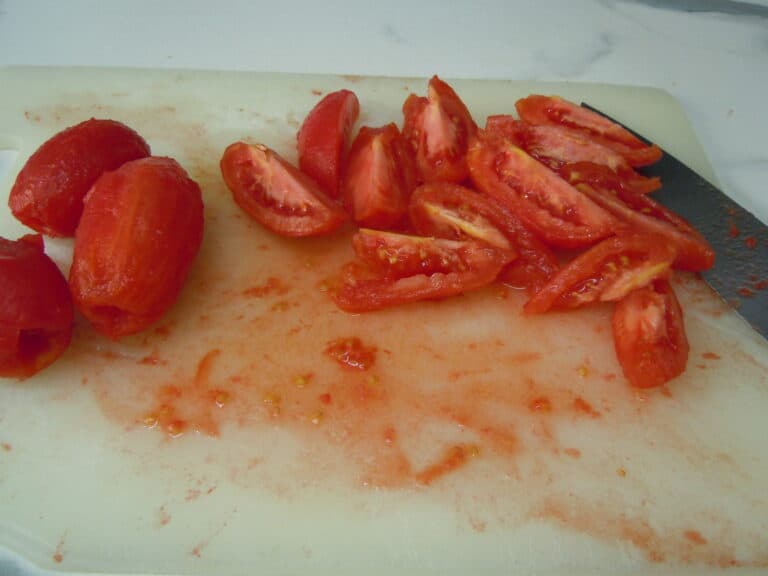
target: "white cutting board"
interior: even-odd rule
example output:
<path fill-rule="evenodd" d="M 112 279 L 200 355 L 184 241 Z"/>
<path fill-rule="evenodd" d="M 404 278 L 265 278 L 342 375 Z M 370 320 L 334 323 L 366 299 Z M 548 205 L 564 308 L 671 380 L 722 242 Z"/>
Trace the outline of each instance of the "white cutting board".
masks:
<path fill-rule="evenodd" d="M 323 281 L 351 256 L 347 232 L 331 239 L 287 241 L 266 233 L 239 212 L 221 182 L 217 164 L 225 145 L 240 138 L 264 142 L 293 159 L 295 129 L 321 93 L 348 86 L 361 98 L 363 125 L 400 121 L 400 105 L 410 91 L 425 92 L 426 80 L 180 71 L 0 68 L 0 147 L 19 149 L 18 164 L 0 188 L 3 200 L 23 160 L 53 132 L 92 116 L 119 119 L 143 133 L 157 155 L 174 155 L 202 185 L 206 204 L 206 238 L 181 301 L 155 331 L 117 343 L 105 341 L 79 320 L 72 349 L 48 371 L 25 382 L 0 381 L 0 545 L 45 568 L 71 572 L 206 574 L 364 574 L 701 573 L 737 563 L 747 572 L 764 571 L 768 561 L 768 346 L 699 282 L 684 276 L 678 283 L 692 350 L 687 373 L 664 389 L 640 393 L 625 384 L 612 351 L 608 307 L 535 318 L 520 318 L 523 295 L 494 288 L 458 298 L 353 317 L 336 310 L 323 290 Z M 479 124 L 491 113 L 512 112 L 515 99 L 533 92 L 554 93 L 595 105 L 642 132 L 710 179 L 714 177 L 677 102 L 659 90 L 601 85 L 487 81 L 454 82 Z M 353 335 L 377 349 L 376 366 L 364 373 L 345 371 L 322 353 L 327 341 Z M 163 399 L 172 403 L 191 426 L 177 439 L 144 425 Z M 0 236 L 15 237 L 24 231 L 3 207 L 0 211 Z M 65 268 L 71 246 L 59 240 L 47 246 Z"/>

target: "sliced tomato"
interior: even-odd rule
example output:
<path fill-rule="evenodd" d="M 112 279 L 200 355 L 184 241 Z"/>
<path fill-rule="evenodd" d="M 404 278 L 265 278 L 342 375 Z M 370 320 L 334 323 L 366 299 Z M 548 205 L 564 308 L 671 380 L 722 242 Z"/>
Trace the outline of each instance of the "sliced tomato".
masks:
<path fill-rule="evenodd" d="M 427 98 L 410 95 L 403 105 L 404 120 L 403 133 L 415 156 L 420 181 L 425 182 L 443 181 L 450 182 L 460 182 L 468 178 L 468 169 L 466 163 L 466 155 L 469 139 L 476 131 L 477 127 L 466 106 L 455 92 L 448 84 L 434 75 L 428 84 L 428 94 Z"/>
<path fill-rule="evenodd" d="M 684 325 L 682 309 L 672 288 L 666 280 L 657 280 L 652 283 L 630 293 L 618 302 L 613 313 L 612 324 L 615 350 L 624 375 L 633 387 L 647 388 L 660 386 L 683 373 L 686 367 L 689 351 L 689 346 Z"/>
<path fill-rule="evenodd" d="M 510 287 L 537 290 L 554 274 L 558 267 L 557 261 L 551 250 L 513 214 L 491 198 L 459 185 L 447 183 L 423 184 L 413 192 L 409 208 L 409 216 L 414 229 L 420 234 L 452 239 L 473 239 L 481 241 L 503 250 L 513 249 L 518 256 L 501 271 L 500 279 Z"/>
<path fill-rule="evenodd" d="M 524 306 L 525 313 L 542 313 L 552 309 L 568 309 L 599 301 L 617 301 L 633 290 L 640 288 L 659 278 L 666 277 L 675 258 L 674 248 L 669 245 L 666 238 L 649 235 L 631 234 L 608 238 L 580 255 L 563 268 L 538 292 Z"/>
<path fill-rule="evenodd" d="M 380 228 L 398 227 L 404 220 L 406 215 L 409 197 L 416 185 L 415 170 L 412 158 L 397 126 L 393 123 L 379 128 L 362 127 L 350 149 L 347 168 L 342 183 L 342 191 L 344 199 L 355 222 L 367 227 Z"/>
<path fill-rule="evenodd" d="M 488 245 L 477 243 L 472 252 L 472 266 L 460 271 L 421 273 L 403 277 L 392 277 L 359 264 L 354 263 L 345 267 L 340 283 L 331 294 L 339 308 L 349 312 L 365 312 L 417 301 L 426 300 L 441 299 L 484 287 L 492 283 L 506 264 L 509 252 L 500 250 Z"/>
<path fill-rule="evenodd" d="M 613 233 L 617 223 L 611 215 L 542 164 L 506 139 L 485 133 L 473 138 L 467 157 L 472 179 L 480 191 L 492 197 L 516 216 L 549 245 L 562 248 L 578 248 L 587 246 Z"/>
<path fill-rule="evenodd" d="M 388 277 L 400 278 L 418 274 L 461 272 L 485 266 L 486 253 L 481 249 L 482 245 L 472 239 L 452 240 L 440 238 L 418 236 L 367 229 L 361 229 L 353 236 L 352 243 L 358 257 L 371 268 L 379 271 Z M 498 249 L 507 263 L 515 257 L 514 249 L 510 246 Z"/>
<path fill-rule="evenodd" d="M 707 241 L 684 220 L 648 197 L 643 195 L 623 193 L 620 197 L 608 190 L 600 190 L 585 184 L 578 184 L 577 188 L 596 203 L 608 210 L 634 231 L 648 233 L 666 238 L 667 242 L 674 247 L 677 255 L 674 264 L 676 268 L 689 271 L 702 271 L 711 268 L 714 263 L 715 253 Z"/>
<path fill-rule="evenodd" d="M 530 124 L 557 124 L 588 132 L 595 137 L 595 141 L 609 147 L 623 156 L 630 165 L 636 167 L 652 164 L 661 158 L 663 152 L 655 145 L 648 145 L 623 127 L 599 114 L 557 96 L 531 95 L 516 102 L 515 107 L 521 119 Z"/>
<path fill-rule="evenodd" d="M 584 183 L 596 188 L 612 190 L 617 193 L 624 192 L 631 192 L 635 194 L 647 194 L 658 190 L 662 185 L 660 178 L 656 177 L 649 178 L 638 173 L 633 170 L 619 174 L 613 172 L 608 167 L 590 162 L 583 162 L 567 163 L 560 166 L 556 170 L 562 177 L 574 185 Z"/>
<path fill-rule="evenodd" d="M 173 306 L 182 289 L 202 241 L 204 226 L 204 211 L 201 190 L 177 162 L 169 158 L 150 157 L 125 163 L 118 170 L 102 175 L 86 197 L 84 210 L 76 233 L 73 259 L 69 280 L 74 304 L 99 332 L 115 339 L 142 331 L 158 320 Z"/>
<path fill-rule="evenodd" d="M 127 161 L 149 156 L 150 148 L 140 135 L 123 123 L 104 119 L 90 119 L 57 133 L 43 144 L 27 161 L 17 177 L 9 197 L 9 205 L 14 216 L 21 222 L 39 232 L 52 236 L 73 236 L 83 210 L 83 198 L 102 173 L 116 169 Z"/>
<path fill-rule="evenodd" d="M 345 212 L 319 188 L 315 182 L 272 150 L 262 144 L 250 145 L 243 142 L 236 142 L 227 147 L 220 162 L 222 176 L 236 203 L 251 217 L 270 230 L 283 236 L 296 237 L 327 234 L 339 228 L 347 219 Z"/>
<path fill-rule="evenodd" d="M 352 91 L 343 89 L 326 95 L 309 113 L 302 124 L 297 136 L 299 166 L 302 171 L 316 181 L 327 194 L 334 198 L 338 197 L 340 182 L 351 131 L 359 115 L 360 108 L 358 99 Z"/>
<path fill-rule="evenodd" d="M 0 378 L 27 378 L 47 367 L 63 354 L 70 342 L 73 328 L 73 308 L 68 286 L 64 277 L 54 262 L 43 252 L 42 236 L 34 235 L 11 241 L 0 237 Z"/>

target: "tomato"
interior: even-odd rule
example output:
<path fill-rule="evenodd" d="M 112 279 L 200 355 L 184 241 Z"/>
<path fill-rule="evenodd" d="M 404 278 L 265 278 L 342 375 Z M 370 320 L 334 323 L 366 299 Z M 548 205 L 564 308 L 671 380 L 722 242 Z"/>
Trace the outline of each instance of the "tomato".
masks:
<path fill-rule="evenodd" d="M 589 162 L 565 163 L 556 169 L 559 174 L 573 185 L 584 183 L 596 188 L 612 190 L 617 193 L 626 191 L 638 194 L 648 194 L 661 188 L 661 180 L 657 177 L 646 177 L 634 171 L 617 174 L 605 166 Z"/>
<path fill-rule="evenodd" d="M 480 245 L 472 240 L 452 240 L 403 234 L 367 229 L 361 229 L 353 236 L 352 243 L 358 258 L 371 267 L 387 276 L 400 278 L 417 274 L 431 274 L 437 272 L 445 273 L 465 270 L 476 267 L 475 258 L 479 255 L 481 260 L 485 258 L 485 253 L 479 250 Z M 506 261 L 512 260 L 516 255 L 511 245 L 499 250 Z"/>
<path fill-rule="evenodd" d="M 363 258 L 374 265 L 349 264 L 343 271 L 339 285 L 332 292 L 333 299 L 341 309 L 351 312 L 370 311 L 406 303 L 429 299 L 440 299 L 483 287 L 493 282 L 503 268 L 514 256 L 513 252 L 474 241 L 442 241 L 388 233 L 378 233 L 384 247 L 381 256 L 376 253 L 376 244 L 372 243 L 370 238 L 362 240 L 367 245 L 357 247 Z M 433 256 L 451 252 L 444 262 Z M 383 252 L 397 254 L 391 263 Z M 420 252 L 425 255 L 423 266 L 419 257 Z"/>
<path fill-rule="evenodd" d="M 610 191 L 596 189 L 586 184 L 578 184 L 577 188 L 594 201 L 612 213 L 630 228 L 638 232 L 644 232 L 664 237 L 668 243 L 674 247 L 677 255 L 674 264 L 676 268 L 691 271 L 702 271 L 711 268 L 714 263 L 715 254 L 708 242 L 684 220 L 645 195 L 622 193 L 619 197 Z"/>
<path fill-rule="evenodd" d="M 588 132 L 595 142 L 602 144 L 621 154 L 630 165 L 634 167 L 649 165 L 659 160 L 662 155 L 661 149 L 654 145 L 648 145 L 623 127 L 599 114 L 556 96 L 531 95 L 516 102 L 515 106 L 521 119 L 530 124 L 556 124 Z"/>
<path fill-rule="evenodd" d="M 355 93 L 348 90 L 340 90 L 326 95 L 307 115 L 297 135 L 299 167 L 304 173 L 314 179 L 327 194 L 334 198 L 338 197 L 341 177 L 351 130 L 359 115 L 360 105 Z"/>
<path fill-rule="evenodd" d="M 466 155 L 469 139 L 476 131 L 477 127 L 466 106 L 452 88 L 434 75 L 428 84 L 428 94 L 427 98 L 410 95 L 406 100 L 403 106 L 404 121 L 403 134 L 415 155 L 420 181 L 425 182 L 441 181 L 452 182 L 460 182 L 468 178 L 468 169 L 466 163 Z"/>
<path fill-rule="evenodd" d="M 470 145 L 467 159 L 473 181 L 480 191 L 492 197 L 516 216 L 528 227 L 549 245 L 561 248 L 580 248 L 591 244 L 613 233 L 617 223 L 613 217 L 553 172 L 506 139 L 490 134 L 479 134 Z"/>
<path fill-rule="evenodd" d="M 251 146 L 243 142 L 236 142 L 227 147 L 220 161 L 222 176 L 235 201 L 248 215 L 273 232 L 288 237 L 316 236 L 329 233 L 340 227 L 347 219 L 345 212 L 319 188 L 317 184 L 271 149 L 261 144 Z"/>
<path fill-rule="evenodd" d="M 538 292 L 525 305 L 524 310 L 528 313 L 542 313 L 552 309 L 568 309 L 599 301 L 617 301 L 630 292 L 668 274 L 676 253 L 665 238 L 651 235 L 629 234 L 609 238 L 581 254 L 564 267 Z"/>
<path fill-rule="evenodd" d="M 393 122 L 380 128 L 361 128 L 350 150 L 347 169 L 342 184 L 342 192 L 346 203 L 354 221 L 364 226 L 376 228 L 385 228 L 396 227 L 402 224 L 406 215 L 409 197 L 416 184 L 415 169 L 412 158 L 398 128 Z"/>
<path fill-rule="evenodd" d="M 613 315 L 612 324 L 615 350 L 625 376 L 632 386 L 643 388 L 660 386 L 683 373 L 686 367 L 689 351 L 689 346 L 684 325 L 682 309 L 670 284 L 665 280 L 657 280 L 647 286 L 631 292 L 617 303 Z"/>
<path fill-rule="evenodd" d="M 68 286 L 64 277 L 54 262 L 43 252 L 42 236 L 26 236 L 16 241 L 0 238 L 0 377 L 27 378 L 46 368 L 64 353 L 70 343 L 73 326 L 73 308 Z"/>
<path fill-rule="evenodd" d="M 70 287 L 75 305 L 97 330 L 113 339 L 141 331 L 159 319 L 176 301 L 201 243 L 203 235 L 203 206 L 200 188 L 175 160 L 151 157 L 126 163 L 115 171 L 106 173 L 96 182 L 86 198 L 84 210 L 76 233 L 73 262 L 70 272 Z"/>
<path fill-rule="evenodd" d="M 517 258 L 505 267 L 499 278 L 510 287 L 538 290 L 554 273 L 558 267 L 557 261 L 551 250 L 505 208 L 492 199 L 460 185 L 447 183 L 433 183 L 423 185 L 416 189 L 411 198 L 409 214 L 412 225 L 418 233 L 452 239 L 473 239 L 485 242 L 497 248 L 517 251 Z"/>
<path fill-rule="evenodd" d="M 99 119 L 90 119 L 58 133 L 42 144 L 27 161 L 17 177 L 9 197 L 9 207 L 16 218 L 24 224 L 41 233 L 53 236 L 73 236 L 83 209 L 83 199 L 90 188 L 103 172 L 115 169 L 127 161 L 149 156 L 150 149 L 146 142 L 132 129 L 116 121 Z"/>

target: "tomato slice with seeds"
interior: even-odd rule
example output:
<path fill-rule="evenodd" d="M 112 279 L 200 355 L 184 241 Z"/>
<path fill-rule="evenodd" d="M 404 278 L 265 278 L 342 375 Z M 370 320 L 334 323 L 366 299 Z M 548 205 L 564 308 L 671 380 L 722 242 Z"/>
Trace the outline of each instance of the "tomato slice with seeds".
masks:
<path fill-rule="evenodd" d="M 622 155 L 631 166 L 636 167 L 652 164 L 661 158 L 663 152 L 655 145 L 648 145 L 623 127 L 597 113 L 557 96 L 531 95 L 516 102 L 515 107 L 521 119 L 530 124 L 557 124 L 585 131 L 594 136 L 595 141 L 611 148 Z"/>
<path fill-rule="evenodd" d="M 437 76 L 433 76 L 428 85 L 428 96 L 424 98 L 412 94 L 406 100 L 403 106 L 404 121 L 403 134 L 415 155 L 420 181 L 425 182 L 443 181 L 450 182 L 461 182 L 469 176 L 465 158 L 469 139 L 476 131 L 477 127 L 464 103 L 452 88 Z"/>
<path fill-rule="evenodd" d="M 394 122 L 379 128 L 362 127 L 350 149 L 347 169 L 341 186 L 345 202 L 355 222 L 367 227 L 380 228 L 398 227 L 405 219 L 409 197 L 416 184 L 415 169 L 412 157 L 398 129 Z"/>
<path fill-rule="evenodd" d="M 387 276 L 400 278 L 417 274 L 424 274 L 458 272 L 474 269 L 485 265 L 486 253 L 478 249 L 483 246 L 472 240 L 452 240 L 440 238 L 418 236 L 367 229 L 360 229 L 352 238 L 353 247 L 358 257 L 372 268 L 381 272 Z M 511 245 L 498 250 L 506 262 L 513 260 L 515 253 Z"/>
<path fill-rule="evenodd" d="M 223 178 L 235 201 L 248 215 L 270 230 L 280 235 L 292 237 L 312 236 L 330 233 L 340 227 L 347 219 L 345 212 L 322 191 L 315 182 L 272 150 L 262 144 L 250 145 L 243 142 L 236 142 L 227 147 L 221 159 L 220 166 Z"/>
<path fill-rule="evenodd" d="M 615 173 L 607 167 L 592 162 L 582 161 L 583 162 L 567 163 L 560 166 L 556 170 L 562 177 L 574 185 L 584 183 L 599 189 L 607 189 L 616 192 L 630 192 L 636 194 L 648 194 L 661 188 L 662 184 L 659 177 L 646 177 L 634 171 L 619 174 Z"/>
<path fill-rule="evenodd" d="M 360 108 L 358 98 L 352 91 L 344 89 L 326 95 L 307 115 L 297 135 L 299 168 L 319 184 L 328 195 L 334 198 L 338 197 L 341 177 L 343 170 L 346 150 L 352 128 L 357 120 Z"/>
<path fill-rule="evenodd" d="M 518 256 L 502 270 L 499 279 L 509 287 L 524 288 L 535 291 L 545 284 L 558 268 L 556 257 L 546 245 L 518 219 L 493 199 L 458 184 L 444 183 L 423 184 L 413 192 L 409 208 L 409 216 L 414 229 L 420 234 L 452 239 L 475 239 L 504 250 L 514 249 Z"/>
<path fill-rule="evenodd" d="M 671 285 L 665 280 L 657 280 L 647 286 L 633 291 L 617 303 L 612 318 L 613 337 L 615 350 L 624 375 L 633 387 L 648 388 L 660 386 L 683 373 L 686 367 L 689 351 L 689 345 L 684 325 L 682 309 Z"/>
<path fill-rule="evenodd" d="M 645 232 L 663 237 L 673 246 L 677 254 L 674 264 L 675 268 L 690 271 L 702 271 L 713 267 L 715 256 L 714 251 L 707 241 L 683 219 L 645 195 L 623 193 L 620 197 L 608 190 L 600 190 L 585 184 L 578 184 L 577 188 L 595 202 L 613 214 L 635 232 Z"/>
<path fill-rule="evenodd" d="M 617 223 L 611 215 L 542 164 L 506 139 L 490 134 L 479 134 L 470 145 L 467 158 L 472 180 L 480 191 L 492 197 L 516 216 L 550 246 L 562 248 L 579 248 L 587 246 L 613 233 Z"/>
<path fill-rule="evenodd" d="M 630 234 L 608 238 L 575 258 L 558 272 L 551 280 L 525 304 L 524 311 L 528 313 L 542 313 L 552 309 L 568 309 L 599 301 L 617 301 L 633 290 L 642 287 L 655 280 L 667 276 L 676 253 L 664 237 L 641 234 Z"/>
<path fill-rule="evenodd" d="M 27 378 L 46 368 L 62 355 L 69 345 L 73 327 L 73 307 L 67 282 L 55 263 L 44 252 L 42 237 L 37 235 L 27 235 L 16 241 L 0 238 L 0 378 Z"/>

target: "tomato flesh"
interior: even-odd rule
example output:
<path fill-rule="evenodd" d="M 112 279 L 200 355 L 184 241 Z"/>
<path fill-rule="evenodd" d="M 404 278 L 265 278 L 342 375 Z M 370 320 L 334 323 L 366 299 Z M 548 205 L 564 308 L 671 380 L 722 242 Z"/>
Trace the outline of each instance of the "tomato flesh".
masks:
<path fill-rule="evenodd" d="M 554 274 L 558 267 L 555 255 L 541 240 L 505 208 L 491 198 L 459 185 L 447 183 L 423 184 L 413 192 L 409 209 L 410 220 L 417 233 L 452 239 L 474 239 L 504 250 L 514 249 L 518 256 L 501 271 L 500 278 L 505 284 L 515 288 L 523 288 L 536 291 Z"/>
<path fill-rule="evenodd" d="M 661 149 L 654 145 L 648 145 L 621 126 L 599 114 L 557 96 L 531 95 L 516 102 L 515 107 L 521 119 L 530 124 L 556 124 L 584 131 L 592 135 L 595 141 L 609 147 L 623 156 L 628 163 L 634 167 L 649 165 L 659 160 L 662 154 Z"/>
<path fill-rule="evenodd" d="M 24 379 L 37 373 L 51 364 L 64 353 L 70 343 L 73 326 L 73 308 L 68 286 L 64 277 L 54 262 L 44 252 L 41 236 L 27 236 L 14 242 L 0 237 L 0 377 Z"/>
<path fill-rule="evenodd" d="M 315 236 L 329 233 L 339 228 L 347 219 L 345 212 L 319 188 L 317 184 L 271 149 L 262 145 L 249 145 L 243 142 L 236 142 L 227 147 L 221 159 L 220 166 L 223 178 L 235 201 L 249 216 L 271 231 L 283 236 L 294 237 Z"/>
<path fill-rule="evenodd" d="M 684 325 L 682 309 L 672 288 L 666 280 L 657 280 L 647 286 L 634 291 L 618 302 L 613 312 L 612 325 L 615 350 L 624 375 L 633 387 L 648 388 L 660 386 L 683 373 L 686 367 L 689 351 L 689 345 Z"/>
<path fill-rule="evenodd" d="M 468 178 L 468 169 L 466 163 L 466 155 L 469 139 L 476 131 L 477 127 L 466 106 L 455 92 L 448 84 L 434 75 L 428 84 L 428 94 L 427 98 L 410 95 L 403 105 L 404 122 L 403 135 L 410 146 L 415 157 L 420 182 L 460 182 Z"/>
<path fill-rule="evenodd" d="M 126 163 L 117 170 L 103 174 L 86 197 L 84 211 L 76 233 L 74 255 L 70 275 L 70 287 L 75 305 L 100 333 L 115 339 L 144 330 L 162 317 L 178 298 L 203 237 L 203 206 L 200 188 L 175 160 L 151 157 Z"/>
<path fill-rule="evenodd" d="M 650 235 L 628 234 L 609 238 L 579 255 L 561 270 L 538 292 L 525 304 L 524 311 L 528 313 L 542 313 L 552 309 L 569 309 L 600 301 L 617 301 L 633 290 L 642 287 L 659 278 L 667 277 L 676 253 L 665 238 Z"/>
<path fill-rule="evenodd" d="M 506 139 L 486 134 L 474 139 L 469 148 L 468 163 L 473 181 L 480 191 L 492 197 L 516 216 L 527 226 L 549 245 L 561 248 L 578 248 L 587 246 L 613 233 L 616 226 L 616 219 L 553 172 Z"/>
<path fill-rule="evenodd" d="M 338 198 L 341 175 L 343 171 L 346 151 L 351 131 L 359 115 L 359 102 L 353 91 L 343 89 L 326 95 L 307 115 L 297 135 L 299 167 L 304 173 L 317 182 L 324 191 L 333 198 Z"/>
<path fill-rule="evenodd" d="M 150 148 L 140 135 L 126 125 L 112 120 L 90 119 L 59 132 L 42 144 L 26 162 L 16 179 L 8 200 L 9 206 L 15 217 L 24 224 L 41 233 L 52 236 L 73 236 L 83 210 L 83 198 L 102 173 L 116 169 L 125 162 L 149 156 Z"/>
<path fill-rule="evenodd" d="M 416 184 L 415 167 L 411 156 L 397 126 L 393 123 L 379 128 L 362 127 L 350 149 L 347 169 L 342 185 L 345 202 L 354 221 L 363 226 L 375 228 L 391 228 L 401 226 L 405 219 L 409 197 Z"/>

